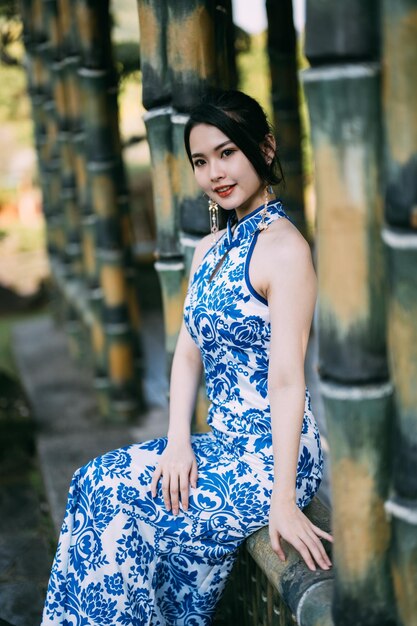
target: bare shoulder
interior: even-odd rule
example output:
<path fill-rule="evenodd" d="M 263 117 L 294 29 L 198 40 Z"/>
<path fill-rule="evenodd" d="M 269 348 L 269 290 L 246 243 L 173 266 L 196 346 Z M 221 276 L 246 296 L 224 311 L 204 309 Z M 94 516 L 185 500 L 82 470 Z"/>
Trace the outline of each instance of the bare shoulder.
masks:
<path fill-rule="evenodd" d="M 283 289 L 291 289 L 295 285 L 303 288 L 307 284 L 309 290 L 316 290 L 316 278 L 312 260 L 310 248 L 308 243 L 297 229 L 289 220 L 282 218 L 271 223 L 268 228 L 260 233 L 254 252 L 250 270 L 250 278 L 256 290 L 268 300 L 273 292 L 282 293 Z"/>
<path fill-rule="evenodd" d="M 297 266 L 312 266 L 312 260 L 310 247 L 308 243 L 298 230 L 289 220 L 283 218 L 274 221 L 262 235 L 264 235 L 260 249 L 263 257 L 268 259 L 268 263 L 275 267 L 278 263 L 280 267 Z"/>

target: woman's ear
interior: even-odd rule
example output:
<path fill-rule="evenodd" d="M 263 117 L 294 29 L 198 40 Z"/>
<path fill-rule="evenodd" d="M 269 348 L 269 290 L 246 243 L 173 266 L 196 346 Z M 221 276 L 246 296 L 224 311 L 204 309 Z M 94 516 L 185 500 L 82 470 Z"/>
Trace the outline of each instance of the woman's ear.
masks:
<path fill-rule="evenodd" d="M 275 156 L 276 150 L 276 139 L 272 133 L 268 133 L 265 137 L 261 145 L 261 149 L 265 157 L 267 164 L 270 165 Z"/>

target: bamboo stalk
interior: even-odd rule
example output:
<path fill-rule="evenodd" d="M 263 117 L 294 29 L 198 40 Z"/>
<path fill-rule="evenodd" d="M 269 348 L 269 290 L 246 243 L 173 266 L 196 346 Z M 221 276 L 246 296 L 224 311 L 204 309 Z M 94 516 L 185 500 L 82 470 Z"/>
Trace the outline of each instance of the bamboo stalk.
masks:
<path fill-rule="evenodd" d="M 186 282 L 184 274 L 184 265 L 182 261 L 166 259 L 155 262 L 155 267 L 158 273 L 161 285 L 165 326 L 166 344 L 168 359 L 172 358 L 175 348 L 179 328 L 182 321 L 182 311 L 186 288 Z M 169 362 L 169 370 L 171 363 Z"/>
<path fill-rule="evenodd" d="M 395 625 L 395 612 L 389 568 L 390 525 L 384 514 L 383 506 L 389 490 L 392 410 L 392 391 L 388 376 L 385 331 L 385 296 L 383 251 L 379 234 L 382 222 L 380 157 L 381 151 L 380 72 L 378 63 L 370 63 L 377 53 L 378 26 L 375 19 L 376 3 L 334 2 L 310 0 L 307 9 L 307 53 L 313 68 L 303 73 L 310 115 L 315 161 L 318 219 L 319 337 L 320 367 L 331 458 L 335 539 L 334 556 L 336 575 L 332 610 L 335 623 L 341 626 L 352 626 L 363 623 L 374 626 Z"/>
<path fill-rule="evenodd" d="M 365 3 L 360 0 L 339 0 L 335 2 L 331 0 L 306 0 L 306 14 L 307 24 L 305 46 L 306 57 L 315 65 L 335 62 L 350 61 L 375 60 L 379 58 L 379 2 L 375 0 L 369 0 Z"/>
<path fill-rule="evenodd" d="M 203 92 L 210 86 L 230 87 L 236 83 L 233 48 L 234 43 L 232 26 L 231 2 L 222 0 L 214 3 L 210 0 L 168 0 L 167 53 L 172 85 L 172 103 L 175 109 L 182 112 L 190 110 L 200 99 Z"/>
<path fill-rule="evenodd" d="M 178 216 L 180 231 L 186 238 L 191 239 L 197 236 L 199 238 L 210 230 L 209 216 L 207 199 L 198 187 L 196 183 L 194 175 L 184 148 L 184 128 L 188 119 L 188 115 L 180 114 L 173 114 L 171 117 L 172 131 L 172 187 L 175 205 Z M 219 227 L 225 227 L 224 220 Z"/>
<path fill-rule="evenodd" d="M 104 68 L 113 72 L 112 66 L 111 29 L 109 6 L 109 0 L 104 0 L 100 4 L 94 0 L 76 0 L 73 8 L 74 16 L 78 38 L 79 51 L 81 55 L 84 68 L 100 70 Z"/>
<path fill-rule="evenodd" d="M 172 192 L 172 182 L 171 178 L 172 170 L 172 149 L 171 120 L 172 108 L 156 108 L 145 114 L 144 118 L 150 150 L 153 172 L 153 190 L 157 229 L 157 248 L 156 255 L 166 258 L 171 257 L 179 257 L 181 253 L 179 245 L 179 217 Z"/>
<path fill-rule="evenodd" d="M 271 547 L 267 528 L 264 528 L 249 537 L 246 543 L 249 554 L 266 574 L 271 585 L 278 592 L 280 597 L 273 599 L 272 608 L 273 619 L 280 618 L 277 623 L 287 626 L 293 623 L 291 615 L 295 615 L 298 626 L 332 626 L 334 622 L 331 613 L 331 605 L 330 601 L 333 575 L 332 571 L 320 571 L 312 572 L 308 570 L 299 554 L 294 550 L 286 546 L 287 558 L 285 562 L 279 560 Z M 314 499 L 310 505 L 305 509 L 306 514 L 314 523 L 325 529 L 330 527 L 330 521 L 328 512 L 318 500 Z"/>
<path fill-rule="evenodd" d="M 143 105 L 148 110 L 165 106 L 170 104 L 172 96 L 171 74 L 168 66 L 166 29 L 168 13 L 168 3 L 163 0 L 138 0 L 138 4 L 140 36 L 140 52 L 143 89 L 142 94 Z"/>
<path fill-rule="evenodd" d="M 392 571 L 399 615 L 404 626 L 415 626 L 417 622 L 417 603 L 415 591 L 417 583 L 417 548 L 415 539 L 417 535 L 417 486 L 416 482 L 417 464 L 416 390 L 417 358 L 417 282 L 415 269 L 417 261 L 417 234 L 386 227 L 382 233 L 388 251 L 389 295 L 388 333 L 390 353 L 390 367 L 395 385 L 396 425 L 394 456 L 393 492 L 385 507 L 392 517 L 393 532 Z"/>
<path fill-rule="evenodd" d="M 84 257 L 92 274 L 96 272 L 101 296 L 100 318 L 103 325 L 102 335 L 107 340 L 94 342 L 105 352 L 105 359 L 98 353 L 96 363 L 106 362 L 106 372 L 97 371 L 97 388 L 100 392 L 103 407 L 109 411 L 108 416 L 117 421 L 129 419 L 137 411 L 137 402 L 142 405 L 143 399 L 137 379 L 141 372 L 141 353 L 136 326 L 140 321 L 135 283 L 135 273 L 132 261 L 130 220 L 126 182 L 122 159 L 117 106 L 117 90 L 111 52 L 110 21 L 108 11 L 108 3 L 91 0 L 77 0 L 75 15 L 79 36 L 82 66 L 80 70 L 86 153 L 88 193 L 84 222 Z M 107 392 L 111 397 L 106 399 Z"/>
<path fill-rule="evenodd" d="M 108 70 L 106 68 L 98 69 L 91 69 L 83 66 L 79 71 L 81 82 L 81 94 L 85 129 L 88 134 L 88 140 L 86 144 L 87 157 L 88 161 L 108 161 L 113 158 L 115 149 L 112 126 L 108 118 L 109 108 L 109 98 L 108 94 L 109 82 Z"/>
<path fill-rule="evenodd" d="M 314 68 L 303 73 L 305 88 L 309 104 L 315 160 L 315 174 L 318 204 L 317 237 L 319 259 L 318 272 L 320 298 L 319 303 L 319 325 L 320 371 L 323 378 L 329 378 L 348 384 L 387 379 L 388 372 L 386 358 L 384 281 L 382 244 L 378 235 L 382 220 L 379 164 L 380 152 L 380 112 L 378 98 L 380 87 L 378 66 L 344 65 L 340 67 Z"/>
<path fill-rule="evenodd" d="M 302 233 L 306 235 L 306 227 L 304 211 L 304 186 L 302 166 L 300 109 L 296 41 L 296 36 L 293 18 L 292 0 L 288 0 L 278 3 L 273 0 L 267 0 L 266 5 L 268 20 L 268 51 L 270 63 L 272 97 L 274 117 L 274 126 L 277 130 L 278 150 L 285 177 L 285 188 L 278 191 L 291 218 Z"/>
<path fill-rule="evenodd" d="M 321 383 L 329 438 L 333 496 L 332 501 L 332 514 L 335 541 L 333 551 L 333 560 L 335 568 L 335 589 L 334 602 L 335 618 L 338 624 L 395 624 L 391 582 L 389 574 L 389 553 L 391 533 L 389 521 L 384 512 L 384 505 L 390 485 L 391 471 L 390 460 L 392 403 L 392 384 L 348 387 L 332 383 Z M 378 441 L 378 452 L 372 449 Z M 372 596 L 372 603 L 367 601 Z"/>
<path fill-rule="evenodd" d="M 57 0 L 57 5 L 59 25 L 60 35 L 60 46 L 63 58 L 67 59 L 69 57 L 75 52 L 75 43 L 73 23 L 72 9 L 70 0 Z"/>
<path fill-rule="evenodd" d="M 387 252 L 389 285 L 388 335 L 390 367 L 395 385 L 396 431 L 394 455 L 393 492 L 385 507 L 392 517 L 393 534 L 392 569 L 399 619 L 404 626 L 417 626 L 417 602 L 415 590 L 417 586 L 417 483 L 415 478 L 417 470 L 417 399 L 416 388 L 417 358 L 417 286 L 416 273 L 417 251 L 417 199 L 415 182 L 417 173 L 417 123 L 414 103 L 417 92 L 414 77 L 417 58 L 417 24 L 415 19 L 417 8 L 415 0 L 383 1 L 382 10 L 384 69 L 382 94 L 386 143 L 385 150 L 385 168 L 387 179 L 385 199 L 385 216 L 387 224 L 382 233 Z"/>
<path fill-rule="evenodd" d="M 417 125 L 413 102 L 417 96 L 416 82 L 413 78 L 417 56 L 416 27 L 414 19 L 417 3 L 413 0 L 401 0 L 397 2 L 383 0 L 383 30 L 384 66 L 382 98 L 384 111 L 384 120 L 386 143 L 385 149 L 387 182 L 385 209 L 386 220 L 392 226 L 401 227 L 413 230 L 417 229 L 417 201 L 414 181 L 417 173 L 416 149 L 417 143 Z"/>
<path fill-rule="evenodd" d="M 73 280 L 84 282 L 90 287 L 91 312 L 86 317 L 92 325 L 92 342 L 95 347 L 98 380 L 97 387 L 110 393 L 113 398 L 102 398 L 107 411 L 119 419 L 124 419 L 135 410 L 133 406 L 138 398 L 138 383 L 134 384 L 133 369 L 138 376 L 141 365 L 138 341 L 133 336 L 129 319 L 137 324 L 140 320 L 135 289 L 134 267 L 131 262 L 129 220 L 126 184 L 121 160 L 117 113 L 117 91 L 115 87 L 115 73 L 111 65 L 110 22 L 107 3 L 79 1 L 82 15 L 93 16 L 86 29 L 81 28 L 86 63 L 94 68 L 96 62 L 105 75 L 104 105 L 107 130 L 94 118 L 89 127 L 97 126 L 96 135 L 105 135 L 96 153 L 88 155 L 90 170 L 94 171 L 94 159 L 97 153 L 100 163 L 114 162 L 115 194 L 105 199 L 94 184 L 97 177 L 88 174 L 83 129 L 83 100 L 80 96 L 78 74 L 78 43 L 73 8 L 68 0 L 23 0 L 22 7 L 29 62 L 30 92 L 34 98 L 36 135 L 44 193 L 45 212 L 48 222 L 48 247 L 61 291 L 61 303 L 70 302 L 79 290 L 70 286 Z M 76 338 L 84 335 L 75 316 L 79 308 L 70 306 L 64 312 L 72 347 Z M 116 283 L 127 282 L 123 303 L 115 302 L 115 280 L 105 280 L 105 290 L 99 288 L 97 279 L 110 274 L 117 275 Z M 93 113 L 100 109 L 100 101 L 92 86 Z M 110 320 L 106 328 L 98 328 L 103 319 Z M 104 248 L 97 253 L 97 242 Z M 116 206 L 114 217 L 109 215 Z M 105 215 L 97 216 L 101 209 Z"/>
<path fill-rule="evenodd" d="M 182 307 L 184 295 L 184 267 L 179 240 L 179 215 L 178 206 L 172 192 L 172 179 L 173 175 L 172 160 L 172 133 L 171 120 L 172 108 L 155 109 L 145 114 L 144 119 L 146 125 L 148 141 L 150 148 L 153 172 L 153 191 L 157 230 L 157 247 L 156 256 L 159 260 L 155 265 L 160 280 L 163 303 L 168 372 L 170 371 L 175 345 L 182 319 Z"/>
<path fill-rule="evenodd" d="M 177 310 L 164 315 L 168 326 L 166 334 L 169 365 L 182 316 L 183 280 L 183 254 L 180 243 L 179 232 L 180 227 L 187 233 L 203 235 L 207 231 L 208 223 L 204 203 L 200 200 L 196 203 L 198 193 L 184 152 L 182 134 L 185 118 L 177 116 L 172 104 L 181 112 L 186 111 L 197 102 L 204 88 L 209 85 L 219 84 L 219 80 L 230 81 L 233 74 L 232 38 L 225 36 L 227 29 L 231 30 L 231 0 L 215 3 L 199 0 L 163 3 L 159 0 L 138 0 L 140 31 L 141 62 L 143 78 L 143 103 L 148 112 L 144 117 L 152 158 L 154 203 L 156 212 L 157 234 L 157 257 L 160 261 L 162 291 L 165 295 L 165 302 L 176 303 Z M 172 290 L 174 283 L 179 291 L 174 295 Z M 173 320 L 178 324 L 174 331 Z M 165 266 L 171 268 L 165 272 Z"/>

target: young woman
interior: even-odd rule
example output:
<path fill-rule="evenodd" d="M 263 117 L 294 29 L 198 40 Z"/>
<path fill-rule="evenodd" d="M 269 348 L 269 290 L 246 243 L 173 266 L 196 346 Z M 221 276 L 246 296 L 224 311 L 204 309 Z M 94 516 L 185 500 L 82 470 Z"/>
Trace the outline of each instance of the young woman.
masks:
<path fill-rule="evenodd" d="M 172 366 L 168 436 L 114 451 L 90 462 L 74 474 L 65 518 L 48 589 L 42 625 L 206 626 L 210 623 L 239 546 L 246 537 L 268 523 L 272 547 L 283 560 L 282 537 L 298 550 L 310 569 L 328 569 L 331 565 L 320 540 L 333 538 L 312 524 L 301 511 L 319 488 L 323 469 L 320 440 L 304 378 L 304 360 L 316 295 L 316 281 L 308 245 L 288 219 L 280 202 L 274 198 L 268 186 L 280 181 L 274 138 L 259 103 L 239 91 L 216 92 L 193 110 L 185 130 L 185 146 L 199 186 L 209 199 L 213 234 L 202 239 L 195 251 L 181 329 Z M 190 423 L 203 368 L 210 405 L 208 420 L 211 430 L 204 434 L 190 435 Z M 230 214 L 226 230 L 217 233 L 216 209 L 219 205 Z"/>

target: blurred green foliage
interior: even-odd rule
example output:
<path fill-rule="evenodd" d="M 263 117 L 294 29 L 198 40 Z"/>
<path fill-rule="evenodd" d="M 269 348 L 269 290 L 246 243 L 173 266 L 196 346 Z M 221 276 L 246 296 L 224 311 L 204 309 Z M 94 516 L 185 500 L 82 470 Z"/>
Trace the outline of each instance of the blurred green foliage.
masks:
<path fill-rule="evenodd" d="M 271 83 L 268 56 L 266 47 L 267 41 L 267 32 L 265 31 L 257 35 L 250 36 L 250 45 L 246 45 L 245 48 L 238 50 L 237 59 L 237 64 L 239 76 L 239 81 L 238 88 L 255 98 L 261 104 L 268 116 L 272 120 Z"/>
<path fill-rule="evenodd" d="M 0 154 L 0 203 L 13 200 L 17 181 L 17 173 L 10 164 L 15 158 L 22 164 L 27 158 L 27 151 L 33 144 L 33 126 L 30 102 L 27 92 L 27 84 L 25 72 L 22 62 L 24 58 L 24 50 L 21 38 L 22 26 L 15 2 L 0 0 L 0 122 L 2 146 L 3 150 Z"/>
<path fill-rule="evenodd" d="M 25 74 L 23 68 L 15 66 L 0 65 L 0 82 L 1 86 L 0 93 L 0 123 L 22 121 L 26 119 L 31 114 L 31 110 L 29 100 L 27 96 L 27 87 Z"/>
<path fill-rule="evenodd" d="M 18 13 L 18 8 L 17 4 L 18 3 L 13 0 L 0 0 L 0 16 L 5 16 L 3 17 L 10 18 L 15 17 Z"/>

